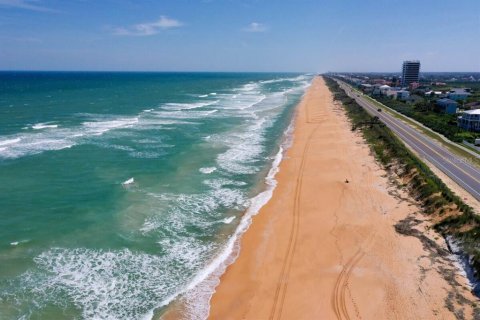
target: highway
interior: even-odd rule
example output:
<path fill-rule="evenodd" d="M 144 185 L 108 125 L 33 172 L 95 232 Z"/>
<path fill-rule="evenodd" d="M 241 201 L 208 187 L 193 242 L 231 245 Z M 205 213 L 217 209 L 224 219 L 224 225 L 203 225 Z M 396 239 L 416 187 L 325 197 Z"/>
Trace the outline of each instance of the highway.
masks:
<path fill-rule="evenodd" d="M 362 107 L 373 116 L 376 116 L 392 130 L 399 138 L 419 155 L 435 166 L 453 180 L 466 191 L 472 195 L 478 201 L 480 201 L 480 169 L 465 159 L 453 153 L 445 147 L 434 141 L 429 137 L 411 127 L 389 113 L 378 111 L 378 107 L 360 94 L 353 91 L 351 87 L 341 81 L 337 81 L 341 88 Z"/>

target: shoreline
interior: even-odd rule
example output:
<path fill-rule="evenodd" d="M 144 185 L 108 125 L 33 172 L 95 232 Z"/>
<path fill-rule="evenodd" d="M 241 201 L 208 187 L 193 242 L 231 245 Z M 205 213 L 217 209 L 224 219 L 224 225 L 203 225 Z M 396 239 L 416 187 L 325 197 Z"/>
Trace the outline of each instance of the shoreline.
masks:
<path fill-rule="evenodd" d="M 272 162 L 270 166 L 266 171 L 266 176 L 258 182 L 258 193 L 250 199 L 251 203 L 247 209 L 241 217 L 238 225 L 222 250 L 192 281 L 184 290 L 175 297 L 172 297 L 167 304 L 152 310 L 153 314 L 146 315 L 144 319 L 160 319 L 164 320 L 183 319 L 202 319 L 208 317 L 211 299 L 220 281 L 221 276 L 225 273 L 226 269 L 236 261 L 241 249 L 241 240 L 243 235 L 248 231 L 253 219 L 270 200 L 277 185 L 276 175 L 278 174 L 280 166 L 293 140 L 294 126 L 299 102 L 295 106 L 287 126 L 279 140 L 279 145 L 277 151 L 271 155 Z M 204 296 L 200 299 L 196 294 L 199 290 Z M 199 305 L 207 310 L 199 311 Z M 305 90 L 304 96 L 310 86 L 309 84 Z M 207 302 L 205 307 L 202 303 Z M 164 309 L 164 312 L 157 312 Z"/>
<path fill-rule="evenodd" d="M 404 237 L 396 233 L 393 226 L 418 209 L 408 203 L 399 201 L 388 192 L 390 187 L 381 168 L 375 162 L 365 142 L 349 130 L 349 124 L 341 108 L 334 105 L 331 96 L 322 79 L 316 77 L 295 111 L 293 143 L 284 156 L 277 177 L 278 184 L 270 200 L 258 212 L 249 228 L 240 239 L 241 249 L 237 258 L 223 274 L 211 300 L 210 319 L 340 318 L 344 316 L 384 317 L 393 313 L 402 318 L 420 317 L 425 318 L 441 315 L 445 318 L 453 318 L 453 313 L 445 307 L 446 291 L 444 287 L 448 285 L 433 267 L 421 259 L 427 254 L 418 239 Z M 385 304 L 376 308 L 368 303 L 374 299 L 383 299 Z M 419 285 L 427 286 L 427 294 L 418 292 Z M 416 302 L 419 298 L 427 302 L 420 306 Z M 405 307 L 413 303 L 414 307 Z"/>

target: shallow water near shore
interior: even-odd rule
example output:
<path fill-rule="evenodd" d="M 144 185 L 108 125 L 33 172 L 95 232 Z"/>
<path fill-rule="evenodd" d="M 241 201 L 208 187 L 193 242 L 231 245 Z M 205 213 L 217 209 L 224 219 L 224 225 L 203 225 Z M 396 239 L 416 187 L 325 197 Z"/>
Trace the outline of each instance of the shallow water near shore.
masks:
<path fill-rule="evenodd" d="M 212 262 L 223 256 L 247 209 L 260 201 L 257 195 L 266 188 L 265 179 L 279 155 L 279 146 L 290 123 L 294 108 L 312 79 L 311 75 L 289 74 L 168 73 L 0 73 L 0 281 L 0 319 L 143 319 L 178 295 L 190 290 L 203 279 Z"/>

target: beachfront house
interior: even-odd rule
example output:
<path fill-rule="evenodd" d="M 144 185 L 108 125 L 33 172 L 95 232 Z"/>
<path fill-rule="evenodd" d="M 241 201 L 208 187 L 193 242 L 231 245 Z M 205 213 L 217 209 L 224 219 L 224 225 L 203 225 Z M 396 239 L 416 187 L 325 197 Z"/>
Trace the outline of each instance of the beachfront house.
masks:
<path fill-rule="evenodd" d="M 396 99 L 401 101 L 405 101 L 409 100 L 410 95 L 409 91 L 405 90 L 400 90 L 396 92 Z"/>
<path fill-rule="evenodd" d="M 459 101 L 465 101 L 470 95 L 469 89 L 463 88 L 453 88 L 447 93 L 447 97 L 452 100 Z"/>
<path fill-rule="evenodd" d="M 370 93 L 372 90 L 372 85 L 364 83 L 360 85 L 360 90 L 361 88 L 362 92 L 366 93 Z"/>
<path fill-rule="evenodd" d="M 383 85 L 379 87 L 380 93 L 382 95 L 387 95 L 387 93 L 391 88 L 391 87 L 387 85 Z"/>
<path fill-rule="evenodd" d="M 406 101 L 408 101 L 410 97 L 410 95 L 409 91 L 398 88 L 394 88 L 390 87 L 389 88 L 385 88 L 385 89 L 382 94 L 383 94 L 388 97 L 395 100 Z"/>
<path fill-rule="evenodd" d="M 441 97 L 443 95 L 441 91 L 437 91 L 429 90 L 431 91 L 427 91 L 423 94 L 427 97 Z"/>
<path fill-rule="evenodd" d="M 436 105 L 440 112 L 446 113 L 449 114 L 455 114 L 457 111 L 458 107 L 458 103 L 455 101 L 451 99 L 446 98 L 442 98 L 442 99 L 437 100 Z"/>
<path fill-rule="evenodd" d="M 464 111 L 461 116 L 458 117 L 458 126 L 464 129 L 471 131 L 475 131 L 480 132 L 480 109 L 476 109 L 472 110 Z"/>
<path fill-rule="evenodd" d="M 374 84 L 372 87 L 372 95 L 373 95 L 377 96 L 381 94 L 380 87 L 382 87 L 382 85 L 380 84 Z"/>

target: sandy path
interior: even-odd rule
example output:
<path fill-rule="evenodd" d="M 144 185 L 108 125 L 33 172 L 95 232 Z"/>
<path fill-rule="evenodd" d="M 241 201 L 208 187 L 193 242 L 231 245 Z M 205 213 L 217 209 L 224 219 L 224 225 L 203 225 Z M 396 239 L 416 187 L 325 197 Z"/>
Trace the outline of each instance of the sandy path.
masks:
<path fill-rule="evenodd" d="M 451 268 L 451 263 L 437 260 L 417 238 L 397 234 L 393 226 L 419 208 L 410 203 L 394 197 L 384 171 L 376 164 L 367 146 L 357 134 L 353 133 L 341 108 L 333 104 L 331 95 L 321 78 L 316 78 L 298 108 L 293 145 L 288 151 L 277 176 L 278 185 L 271 200 L 254 219 L 252 225 L 243 238 L 239 257 L 223 276 L 211 303 L 210 319 L 454 319 L 455 315 L 446 308 L 446 301 L 452 286 L 436 271 L 443 266 Z M 457 288 L 470 299 L 468 289 Z"/>

